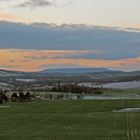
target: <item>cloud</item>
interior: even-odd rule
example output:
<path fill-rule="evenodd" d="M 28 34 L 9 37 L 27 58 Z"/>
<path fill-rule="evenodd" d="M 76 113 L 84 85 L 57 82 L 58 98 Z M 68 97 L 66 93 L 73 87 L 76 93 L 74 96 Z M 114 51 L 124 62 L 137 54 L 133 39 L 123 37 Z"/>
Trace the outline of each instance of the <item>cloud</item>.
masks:
<path fill-rule="evenodd" d="M 67 1 L 63 0 L 20 0 L 22 1 L 16 0 L 0 0 L 0 9 L 3 9 L 9 7 L 16 8 L 20 8 L 18 7 L 23 8 L 31 8 L 31 9 L 35 8 L 44 7 L 51 6 L 55 6 L 60 8 L 72 5 L 74 4 L 76 0 L 65 0 Z"/>
<path fill-rule="evenodd" d="M 18 19 L 18 17 L 14 15 L 10 14 L 0 13 L 0 20 L 13 20 Z"/>
<path fill-rule="evenodd" d="M 35 49 L 42 50 L 40 49 L 47 50 L 92 50 L 98 52 L 103 52 L 101 53 L 94 53 L 77 55 L 73 56 L 73 58 L 98 59 L 110 59 L 112 60 L 126 58 L 132 58 L 139 57 L 140 55 L 140 33 L 138 29 L 137 32 L 135 32 L 131 30 L 122 30 L 110 28 L 94 26 L 78 25 L 70 25 L 64 24 L 60 26 L 58 26 L 54 24 L 36 23 L 32 24 L 27 24 L 1 21 L 0 24 L 0 48 L 7 49 L 11 48 L 12 49 Z"/>
<path fill-rule="evenodd" d="M 9 21 L 21 22 L 25 21 L 23 19 L 15 15 L 11 14 L 4 13 L 0 13 L 0 21 L 4 20 Z"/>
<path fill-rule="evenodd" d="M 76 57 L 82 58 L 84 54 L 85 55 L 90 55 L 90 54 L 94 55 L 102 53 L 103 52 L 91 50 L 39 50 L 41 51 L 37 50 L 31 50 L 27 51 L 27 52 L 23 59 L 25 60 L 23 61 L 39 60 L 57 59 L 75 58 L 76 60 Z"/>
<path fill-rule="evenodd" d="M 48 68 L 52 68 L 69 67 L 94 67 L 92 68 L 98 67 L 114 69 L 130 71 L 131 70 L 139 70 L 140 68 L 140 64 L 139 66 L 140 61 L 140 57 L 132 58 L 125 58 L 113 60 L 109 59 L 104 60 L 106 59 L 87 58 L 89 59 L 82 58 L 82 54 L 89 54 L 90 52 L 90 51 L 84 50 L 79 51 L 79 50 L 72 51 L 70 50 L 45 50 L 34 50 L 6 49 L 0 49 L 0 60 L 2 60 L 0 66 L 1 68 L 8 69 L 23 71 L 35 71 Z M 74 58 L 72 57 L 77 55 L 79 55 L 80 57 L 78 58 Z M 97 53 L 95 52 L 91 52 L 92 53 Z M 81 56 L 80 55 L 78 54 L 81 54 Z"/>
<path fill-rule="evenodd" d="M 59 67 L 57 68 L 64 67 L 91 67 L 96 68 L 94 67 L 101 68 L 99 67 L 104 68 L 108 68 L 116 70 L 123 70 L 127 71 L 138 70 L 140 69 L 139 62 L 140 64 L 140 57 L 136 58 L 131 58 L 116 60 L 107 60 L 99 59 L 101 60 L 93 59 L 49 59 L 48 61 L 40 63 L 38 63 L 39 65 L 38 64 L 38 69 L 54 68 Z M 43 65 L 40 65 L 41 64 Z"/>
<path fill-rule="evenodd" d="M 26 7 L 33 8 L 41 7 L 52 6 L 54 5 L 54 2 L 46 0 L 28 0 L 26 1 L 21 3 L 16 6 L 18 7 L 22 7 L 22 8 Z"/>
<path fill-rule="evenodd" d="M 0 0 L 0 9 L 3 9 L 13 7 L 13 6 L 18 4 L 19 2 L 19 0 Z"/>
<path fill-rule="evenodd" d="M 8 65 L 0 65 L 0 69 L 7 69 L 14 70 L 21 67 L 19 66 L 21 65 L 16 65 L 12 66 Z"/>

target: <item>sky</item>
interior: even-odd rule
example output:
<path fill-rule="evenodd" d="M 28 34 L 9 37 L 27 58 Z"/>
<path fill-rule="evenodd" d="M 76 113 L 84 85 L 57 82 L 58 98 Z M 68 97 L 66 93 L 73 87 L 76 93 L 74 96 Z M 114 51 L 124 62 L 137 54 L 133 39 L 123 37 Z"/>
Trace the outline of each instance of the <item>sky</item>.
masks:
<path fill-rule="evenodd" d="M 25 71 L 35 71 L 52 68 L 73 67 L 99 67 L 125 71 L 140 70 L 140 19 L 139 15 L 140 11 L 140 0 L 0 0 L 0 68 L 3 69 Z"/>

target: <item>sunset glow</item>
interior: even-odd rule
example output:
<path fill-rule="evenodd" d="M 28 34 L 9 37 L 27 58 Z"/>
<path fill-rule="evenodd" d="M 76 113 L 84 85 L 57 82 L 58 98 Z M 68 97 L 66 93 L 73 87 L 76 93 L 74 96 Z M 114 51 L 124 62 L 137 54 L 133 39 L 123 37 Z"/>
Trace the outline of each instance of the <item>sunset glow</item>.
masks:
<path fill-rule="evenodd" d="M 88 0 L 84 1 L 78 0 L 17 0 L 0 0 L 0 68 L 4 69 L 26 71 L 36 71 L 48 68 L 71 67 L 101 67 L 113 69 L 129 71 L 134 70 L 139 70 L 140 56 L 140 20 L 139 16 L 140 10 L 139 6 L 140 2 L 139 0 L 101 0 Z"/>
<path fill-rule="evenodd" d="M 92 59 L 77 58 L 75 59 L 71 57 L 76 56 L 81 54 L 90 53 L 90 52 L 85 50 L 79 51 L 69 51 L 51 50 L 46 51 L 40 50 L 42 51 L 34 50 L 27 50 L 29 51 L 23 50 L 7 50 L 1 49 L 0 52 L 1 67 L 0 68 L 7 69 L 22 71 L 37 71 L 42 70 L 48 68 L 70 67 L 101 67 L 105 68 L 107 67 L 113 69 L 117 69 L 128 70 L 133 67 L 134 70 L 140 68 L 139 64 L 140 62 L 140 57 L 136 58 L 131 58 L 116 60 L 106 60 L 98 59 L 100 60 Z"/>

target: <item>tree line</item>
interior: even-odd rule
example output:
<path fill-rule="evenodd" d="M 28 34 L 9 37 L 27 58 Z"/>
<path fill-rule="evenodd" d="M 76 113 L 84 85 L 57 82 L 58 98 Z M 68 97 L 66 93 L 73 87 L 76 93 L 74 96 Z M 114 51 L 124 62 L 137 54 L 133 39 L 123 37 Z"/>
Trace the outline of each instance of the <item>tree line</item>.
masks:
<path fill-rule="evenodd" d="M 0 91 L 0 104 L 2 104 L 4 102 L 9 102 L 7 101 L 14 102 L 30 102 L 31 100 L 31 96 L 30 92 L 26 92 L 25 94 L 22 92 L 17 92 L 19 93 L 14 92 L 9 98 L 6 94 L 8 92 L 4 91 Z"/>
<path fill-rule="evenodd" d="M 57 92 L 72 93 L 78 93 L 93 94 L 102 94 L 103 92 L 104 91 L 99 88 L 90 87 L 84 86 L 80 86 L 76 84 L 61 84 L 63 85 L 59 85 L 54 87 L 49 91 L 52 92 Z"/>

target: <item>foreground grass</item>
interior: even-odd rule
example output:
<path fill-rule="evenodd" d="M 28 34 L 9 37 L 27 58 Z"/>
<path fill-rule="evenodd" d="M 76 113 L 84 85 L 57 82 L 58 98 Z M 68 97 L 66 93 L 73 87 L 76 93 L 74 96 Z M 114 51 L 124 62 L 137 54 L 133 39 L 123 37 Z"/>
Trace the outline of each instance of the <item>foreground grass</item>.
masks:
<path fill-rule="evenodd" d="M 10 108 L 0 108 L 0 140 L 140 140 L 140 113 L 115 113 L 111 111 L 113 110 L 130 107 L 140 107 L 140 100 L 115 100 L 117 101 L 109 100 L 103 101 L 51 101 L 45 102 L 27 103 L 7 104 L 11 106 Z"/>

